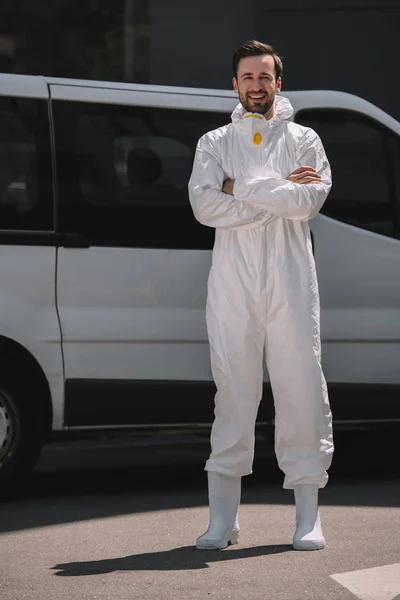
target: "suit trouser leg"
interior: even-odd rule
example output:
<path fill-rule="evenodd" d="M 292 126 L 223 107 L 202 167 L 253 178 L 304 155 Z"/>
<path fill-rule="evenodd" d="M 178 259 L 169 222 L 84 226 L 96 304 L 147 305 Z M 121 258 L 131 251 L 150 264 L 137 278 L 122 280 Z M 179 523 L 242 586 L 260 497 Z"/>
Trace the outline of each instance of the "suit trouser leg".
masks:
<path fill-rule="evenodd" d="M 279 467 L 285 473 L 284 487 L 290 489 L 299 484 L 316 484 L 321 488 L 326 485 L 328 478 L 327 470 L 331 463 L 333 451 L 332 418 L 328 397 L 326 382 L 321 367 L 321 353 L 319 323 L 319 302 L 317 286 L 311 287 L 307 293 L 285 295 L 284 278 L 281 273 L 281 289 L 276 285 L 277 294 L 271 298 L 268 309 L 266 351 L 266 357 L 275 405 L 275 449 Z M 291 290 L 295 286 L 292 279 Z"/>
<path fill-rule="evenodd" d="M 251 473 L 254 455 L 255 425 L 259 404 L 262 396 L 263 376 L 263 355 L 265 336 L 265 330 L 257 321 L 256 315 L 241 314 L 230 298 L 225 298 L 220 294 L 209 303 L 207 309 L 207 321 L 210 345 L 212 373 L 217 389 L 215 400 L 215 417 L 211 434 L 211 455 L 206 464 L 206 470 L 215 472 L 232 477 L 241 477 Z"/>

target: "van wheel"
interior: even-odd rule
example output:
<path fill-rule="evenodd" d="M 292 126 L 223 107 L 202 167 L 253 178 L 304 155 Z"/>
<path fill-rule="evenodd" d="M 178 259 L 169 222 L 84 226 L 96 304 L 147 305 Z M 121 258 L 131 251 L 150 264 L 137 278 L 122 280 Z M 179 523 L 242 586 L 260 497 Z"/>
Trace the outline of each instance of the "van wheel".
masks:
<path fill-rule="evenodd" d="M 43 404 L 37 395 L 26 381 L 22 384 L 22 377 L 3 369 L 0 373 L 0 496 L 5 497 L 19 491 L 29 473 L 33 468 L 38 460 L 45 435 L 45 424 Z"/>

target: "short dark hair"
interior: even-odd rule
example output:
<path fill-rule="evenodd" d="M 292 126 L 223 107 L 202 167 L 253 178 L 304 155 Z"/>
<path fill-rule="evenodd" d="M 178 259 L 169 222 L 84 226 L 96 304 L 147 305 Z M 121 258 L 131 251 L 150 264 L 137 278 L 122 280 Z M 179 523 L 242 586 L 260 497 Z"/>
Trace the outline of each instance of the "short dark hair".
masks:
<path fill-rule="evenodd" d="M 282 59 L 275 51 L 272 46 L 260 42 L 255 40 L 249 40 L 235 50 L 232 61 L 232 66 L 234 77 L 237 78 L 237 73 L 238 65 L 241 59 L 246 57 L 253 56 L 269 55 L 273 57 L 275 65 L 275 69 L 276 79 L 282 77 L 283 69 Z"/>

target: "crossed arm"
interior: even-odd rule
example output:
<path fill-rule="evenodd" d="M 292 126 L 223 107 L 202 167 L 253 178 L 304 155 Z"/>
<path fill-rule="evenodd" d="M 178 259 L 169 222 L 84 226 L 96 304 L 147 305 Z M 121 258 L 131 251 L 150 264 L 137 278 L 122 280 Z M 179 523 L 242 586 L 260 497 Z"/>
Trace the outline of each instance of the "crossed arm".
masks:
<path fill-rule="evenodd" d="M 321 175 L 317 173 L 316 169 L 311 166 L 301 166 L 288 176 L 287 180 L 298 184 L 302 184 L 317 183 L 321 182 Z M 226 179 L 222 188 L 222 191 L 225 193 L 233 196 L 233 190 L 235 181 L 230 179 Z"/>
<path fill-rule="evenodd" d="M 213 148 L 208 147 L 205 139 L 200 140 L 196 153 L 193 171 L 189 186 L 189 197 L 195 216 L 201 223 L 213 227 L 240 229 L 256 227 L 274 220 L 278 217 L 299 220 L 308 220 L 318 213 L 328 195 L 331 185 L 331 177 L 330 168 L 321 141 L 315 132 L 308 129 L 298 146 L 296 162 L 300 166 L 289 175 L 286 179 L 278 176 L 268 177 L 251 177 L 233 180 L 223 178 L 224 174 Z"/>

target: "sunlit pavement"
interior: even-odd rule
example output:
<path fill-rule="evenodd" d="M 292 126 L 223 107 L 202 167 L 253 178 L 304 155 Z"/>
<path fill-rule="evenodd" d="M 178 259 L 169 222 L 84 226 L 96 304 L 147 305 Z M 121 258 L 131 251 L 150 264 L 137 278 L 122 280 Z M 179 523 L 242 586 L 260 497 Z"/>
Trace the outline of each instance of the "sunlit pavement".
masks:
<path fill-rule="evenodd" d="M 261 438 L 257 442 L 254 474 L 244 480 L 240 521 L 242 532 L 239 544 L 220 552 L 196 551 L 193 546 L 194 539 L 206 528 L 208 520 L 206 478 L 203 468 L 208 452 L 207 438 L 126 439 L 52 444 L 45 448 L 35 473 L 20 498 L 0 504 L 0 600 L 111 599 L 199 599 L 210 598 L 267 599 L 338 599 L 393 600 L 400 592 L 400 484 L 397 461 L 399 436 L 397 432 L 376 434 L 350 432 L 336 436 L 337 449 L 328 486 L 320 493 L 322 521 L 328 548 L 315 552 L 294 552 L 291 546 L 294 524 L 294 507 L 292 493 L 281 489 L 282 475 L 277 468 L 270 444 Z"/>

